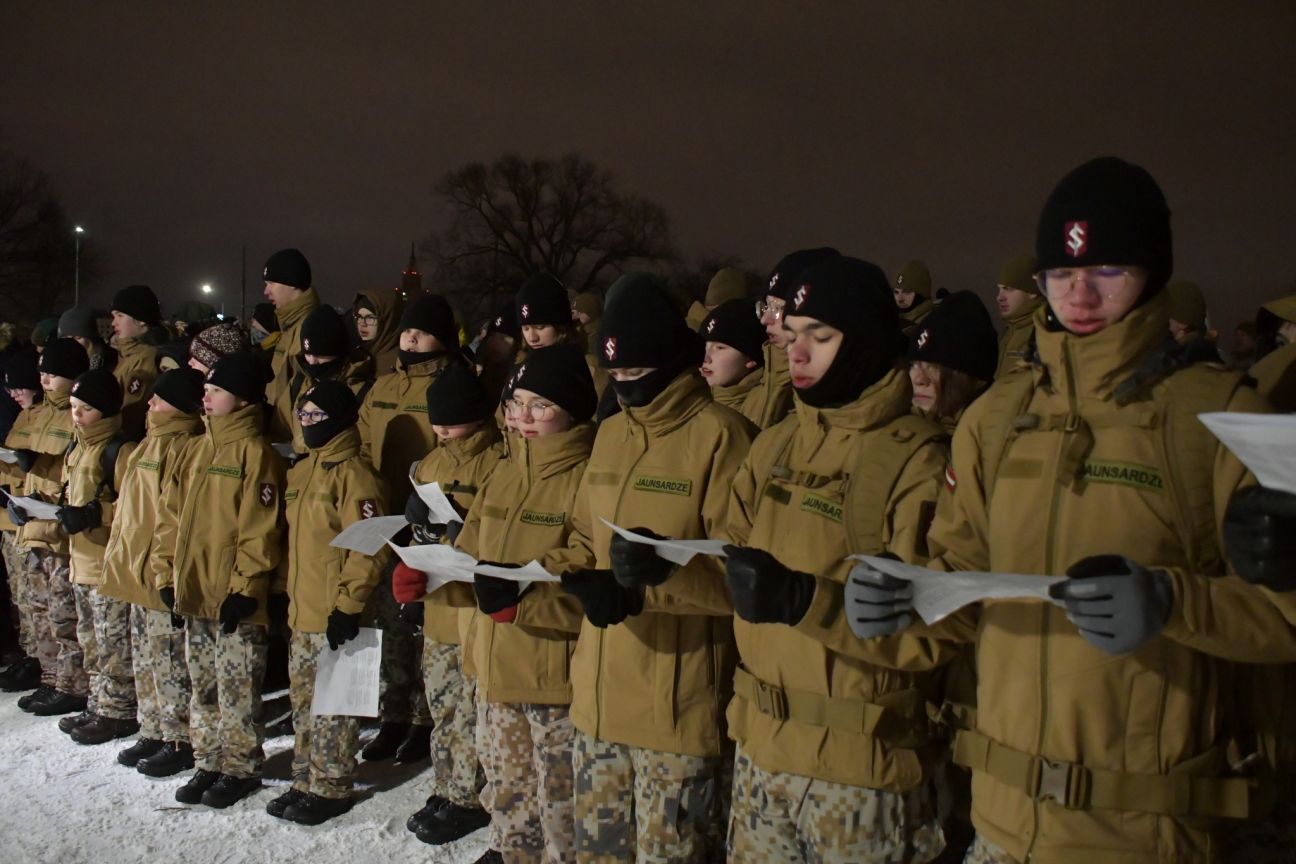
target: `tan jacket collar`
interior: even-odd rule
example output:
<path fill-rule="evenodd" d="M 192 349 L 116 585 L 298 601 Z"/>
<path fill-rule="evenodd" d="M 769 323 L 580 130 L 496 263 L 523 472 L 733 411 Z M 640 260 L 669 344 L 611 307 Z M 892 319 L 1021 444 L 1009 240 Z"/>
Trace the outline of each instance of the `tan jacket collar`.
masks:
<path fill-rule="evenodd" d="M 110 438 L 121 429 L 121 417 L 120 414 L 110 417 L 105 417 L 84 427 L 78 427 L 74 425 L 73 429 L 77 442 L 84 446 L 93 446 Z"/>
<path fill-rule="evenodd" d="M 202 418 L 197 415 L 184 413 L 179 411 L 163 413 L 150 411 L 146 416 L 146 437 L 159 437 L 176 434 L 196 434 L 202 431 L 203 427 Z"/>
<path fill-rule="evenodd" d="M 709 387 L 695 368 L 690 368 L 676 377 L 650 404 L 640 407 L 628 407 L 623 410 L 630 424 L 641 426 L 652 436 L 664 435 L 683 425 L 712 401 Z"/>
<path fill-rule="evenodd" d="M 522 463 L 532 480 L 541 480 L 564 472 L 588 458 L 591 451 L 596 430 L 592 423 L 586 422 L 560 433 L 530 439 L 520 438 L 520 445 L 524 453 Z"/>
<path fill-rule="evenodd" d="M 319 306 L 319 300 L 317 292 L 311 287 L 302 292 L 302 294 L 275 310 L 275 314 L 282 330 L 287 330 L 296 325 L 314 309 Z"/>
<path fill-rule="evenodd" d="M 264 406 L 258 403 L 237 410 L 223 417 L 205 416 L 203 419 L 207 432 L 217 446 L 246 438 L 258 436 L 262 433 L 264 422 Z"/>
<path fill-rule="evenodd" d="M 1168 297 L 1163 292 L 1127 314 L 1125 318 L 1101 331 L 1087 336 L 1077 336 L 1064 329 L 1052 330 L 1045 325 L 1046 305 L 1035 313 L 1035 335 L 1038 355 L 1052 387 L 1065 395 L 1073 381 L 1076 396 L 1095 397 L 1106 400 L 1113 397 L 1115 389 L 1137 369 L 1142 360 L 1166 342 L 1168 331 Z"/>
<path fill-rule="evenodd" d="M 799 424 L 803 428 L 807 427 L 838 428 L 861 431 L 881 426 L 910 411 L 912 392 L 907 372 L 895 369 L 869 387 L 855 401 L 836 408 L 816 408 L 805 403 L 798 396 L 793 400 Z"/>

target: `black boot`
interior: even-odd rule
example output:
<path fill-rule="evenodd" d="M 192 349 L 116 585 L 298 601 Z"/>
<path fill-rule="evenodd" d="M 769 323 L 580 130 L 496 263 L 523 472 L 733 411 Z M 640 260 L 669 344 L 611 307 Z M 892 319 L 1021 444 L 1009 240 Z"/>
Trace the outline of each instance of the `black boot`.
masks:
<path fill-rule="evenodd" d="M 415 832 L 419 840 L 430 845 L 441 845 L 456 841 L 490 824 L 490 814 L 480 807 L 463 807 L 452 802 L 448 802 L 421 826 L 421 830 Z"/>
<path fill-rule="evenodd" d="M 219 772 L 202 769 L 198 769 L 189 779 L 186 783 L 176 790 L 175 797 L 176 801 L 186 804 L 196 804 L 200 803 L 206 791 L 214 785 L 222 776 Z"/>
<path fill-rule="evenodd" d="M 84 745 L 97 745 L 136 734 L 139 730 L 139 724 L 135 718 L 111 718 L 98 715 L 91 721 L 73 730 L 69 735 L 76 743 Z"/>
<path fill-rule="evenodd" d="M 309 794 L 296 789 L 290 788 L 289 790 L 273 799 L 266 805 L 266 813 L 277 818 L 282 818 L 289 807 L 300 802 Z"/>
<path fill-rule="evenodd" d="M 259 776 L 241 778 L 226 774 L 221 774 L 219 779 L 203 793 L 201 801 L 204 805 L 218 809 L 225 809 L 262 787 L 262 782 Z"/>
<path fill-rule="evenodd" d="M 30 713 L 36 703 L 52 697 L 57 691 L 51 686 L 42 684 L 37 689 L 18 699 L 17 704 L 20 709 Z"/>
<path fill-rule="evenodd" d="M 63 717 L 58 721 L 58 728 L 65 733 L 70 733 L 79 728 L 93 721 L 98 716 L 87 710 L 75 715 Z"/>
<path fill-rule="evenodd" d="M 32 657 L 26 657 L 6 669 L 4 673 L 0 673 L 0 690 L 7 692 L 18 692 L 35 689 L 40 686 L 41 676 L 41 667 L 39 661 Z"/>
<path fill-rule="evenodd" d="M 424 807 L 417 811 L 408 818 L 406 827 L 411 832 L 416 833 L 420 830 L 426 830 L 424 826 L 436 812 L 449 803 L 447 799 L 435 795 L 428 798 Z"/>
<path fill-rule="evenodd" d="M 117 761 L 122 765 L 129 767 L 136 767 L 141 760 L 151 756 L 159 751 L 164 745 L 163 740 L 141 737 L 132 745 L 120 751 L 117 756 Z"/>
<path fill-rule="evenodd" d="M 155 753 L 140 760 L 135 766 L 138 772 L 145 775 L 158 778 L 171 776 L 194 767 L 194 755 L 191 745 L 187 742 L 166 742 Z M 190 803 L 197 803 L 206 787 L 198 791 L 199 798 Z"/>
<path fill-rule="evenodd" d="M 303 825 L 317 825 L 350 811 L 354 805 L 354 798 L 349 795 L 343 798 L 331 799 L 309 792 L 298 802 L 288 807 L 284 815 L 287 820 Z"/>
<path fill-rule="evenodd" d="M 494 849 L 489 849 L 477 860 L 476 864 L 503 864 L 502 854 Z"/>
<path fill-rule="evenodd" d="M 361 751 L 361 755 L 365 761 L 370 762 L 382 761 L 395 755 L 400 746 L 404 742 L 409 730 L 409 723 L 383 722 L 378 733 Z"/>
<path fill-rule="evenodd" d="M 55 691 L 55 695 L 31 706 L 30 713 L 40 716 L 53 716 L 84 711 L 87 705 L 87 696 L 78 696 L 60 691 Z"/>
<path fill-rule="evenodd" d="M 430 754 L 430 743 L 431 727 L 424 725 L 411 725 L 408 733 L 395 754 L 395 761 L 400 764 L 408 764 L 428 758 Z"/>

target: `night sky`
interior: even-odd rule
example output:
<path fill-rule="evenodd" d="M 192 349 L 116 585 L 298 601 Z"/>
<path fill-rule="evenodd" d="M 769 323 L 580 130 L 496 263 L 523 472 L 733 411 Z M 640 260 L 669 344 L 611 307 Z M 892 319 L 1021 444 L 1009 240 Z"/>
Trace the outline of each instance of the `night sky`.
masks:
<path fill-rule="evenodd" d="M 990 291 L 1002 260 L 1031 248 L 1037 210 L 1057 178 L 1082 159 L 1110 153 L 1141 163 L 1161 182 L 1174 212 L 1177 275 L 1202 282 L 1221 330 L 1293 285 L 1296 184 L 1296 2 L 1090 3 L 761 2 L 248 4 L 9 2 L 0 5 L 0 146 L 30 159 L 52 176 L 70 212 L 106 254 L 100 303 L 127 282 L 148 282 L 163 295 L 166 312 L 211 281 L 237 312 L 240 245 L 247 244 L 250 293 L 259 300 L 261 263 L 276 248 L 295 244 L 312 259 L 316 285 L 330 302 L 347 302 L 357 288 L 396 287 L 412 241 L 427 237 L 445 218 L 430 187 L 447 170 L 511 150 L 532 158 L 579 151 L 616 173 L 624 186 L 665 206 L 679 247 L 690 254 L 734 254 L 763 271 L 789 249 L 828 243 L 894 271 L 911 256 L 926 259 L 939 286 Z"/>

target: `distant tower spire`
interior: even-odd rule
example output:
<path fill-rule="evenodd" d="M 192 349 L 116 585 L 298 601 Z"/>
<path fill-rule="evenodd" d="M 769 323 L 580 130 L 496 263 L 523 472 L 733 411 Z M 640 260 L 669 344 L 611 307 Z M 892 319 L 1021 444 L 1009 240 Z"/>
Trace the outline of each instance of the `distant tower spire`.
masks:
<path fill-rule="evenodd" d="M 403 271 L 400 292 L 404 299 L 408 299 L 413 295 L 423 293 L 422 276 L 418 269 L 415 245 L 412 241 L 407 269 Z"/>

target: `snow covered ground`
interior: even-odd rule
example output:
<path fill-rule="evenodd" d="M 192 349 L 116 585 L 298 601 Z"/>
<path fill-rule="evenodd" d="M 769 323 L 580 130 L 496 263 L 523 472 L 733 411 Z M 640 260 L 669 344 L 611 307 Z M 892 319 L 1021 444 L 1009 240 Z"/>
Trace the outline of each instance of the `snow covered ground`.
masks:
<path fill-rule="evenodd" d="M 311 864 L 355 864 L 360 861 L 421 862 L 448 864 L 474 862 L 486 849 L 485 829 L 445 848 L 423 845 L 405 827 L 406 818 L 424 804 L 431 775 L 426 760 L 411 768 L 387 762 L 360 766 L 356 786 L 361 799 L 351 812 L 317 827 L 298 826 L 266 815 L 264 805 L 287 787 L 292 745 L 290 735 L 266 741 L 265 788 L 224 811 L 178 804 L 172 796 L 190 772 L 157 781 L 116 763 L 116 754 L 135 739 L 96 746 L 78 745 L 57 729 L 57 718 L 34 717 L 17 708 L 18 694 L 0 693 L 0 861 L 16 864 L 66 864 L 159 861 L 174 864 L 226 864 L 296 861 Z M 362 739 L 374 735 L 375 728 L 362 733 Z"/>

